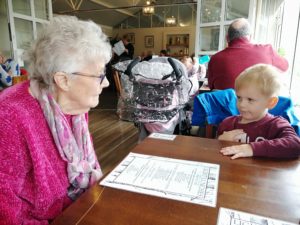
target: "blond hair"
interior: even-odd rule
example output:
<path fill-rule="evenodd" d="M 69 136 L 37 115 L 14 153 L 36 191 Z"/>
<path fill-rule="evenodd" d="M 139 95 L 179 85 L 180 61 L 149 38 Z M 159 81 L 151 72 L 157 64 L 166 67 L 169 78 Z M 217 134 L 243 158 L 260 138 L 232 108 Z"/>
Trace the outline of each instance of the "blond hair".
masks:
<path fill-rule="evenodd" d="M 237 91 L 246 86 L 252 85 L 257 88 L 257 90 L 261 92 L 264 95 L 268 97 L 273 97 L 278 96 L 280 89 L 280 82 L 279 80 L 280 72 L 278 69 L 271 65 L 261 64 L 257 64 L 255 65 L 250 67 L 246 69 L 236 78 L 235 83 L 235 90 Z"/>

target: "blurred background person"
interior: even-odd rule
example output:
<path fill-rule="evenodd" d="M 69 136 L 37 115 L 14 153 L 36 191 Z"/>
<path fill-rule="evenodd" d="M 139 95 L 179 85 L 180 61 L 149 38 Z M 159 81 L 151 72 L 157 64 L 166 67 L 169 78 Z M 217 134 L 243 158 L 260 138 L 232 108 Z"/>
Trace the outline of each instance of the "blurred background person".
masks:
<path fill-rule="evenodd" d="M 233 21 L 230 25 L 226 36 L 228 44 L 228 47 L 212 56 L 209 62 L 208 67 L 207 75 L 209 87 L 211 89 L 221 89 L 234 88 L 234 83 L 237 76 L 243 71 L 247 68 L 256 64 L 261 63 L 272 65 L 276 67 L 282 71 L 287 71 L 288 67 L 288 63 L 286 59 L 282 57 L 273 49 L 271 45 L 267 45 L 255 44 L 251 43 L 251 28 L 249 23 L 245 18 L 240 18 Z"/>
<path fill-rule="evenodd" d="M 134 51 L 134 47 L 132 43 L 130 43 L 129 35 L 127 34 L 125 34 L 124 36 L 123 34 L 122 41 L 125 47 L 125 51 L 120 55 L 120 61 L 129 60 L 129 59 L 133 59 Z"/>
<path fill-rule="evenodd" d="M 159 56 L 161 57 L 168 56 L 167 51 L 164 49 L 163 48 L 160 52 Z"/>

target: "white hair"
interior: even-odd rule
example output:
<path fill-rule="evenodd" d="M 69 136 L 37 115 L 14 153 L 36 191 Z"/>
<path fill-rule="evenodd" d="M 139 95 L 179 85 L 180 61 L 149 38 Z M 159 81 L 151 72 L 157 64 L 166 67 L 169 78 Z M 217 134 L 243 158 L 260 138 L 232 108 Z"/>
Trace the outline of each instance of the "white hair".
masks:
<path fill-rule="evenodd" d="M 53 75 L 57 72 L 63 72 L 70 73 L 80 71 L 83 67 L 87 66 L 91 63 L 99 62 L 104 64 L 108 63 L 111 58 L 111 47 L 106 36 L 98 25 L 91 21 L 83 21 L 73 16 L 57 16 L 48 24 L 33 43 L 30 49 L 25 54 L 25 59 L 29 64 L 29 74 L 30 80 L 35 80 L 45 88 L 49 89 L 53 87 Z"/>

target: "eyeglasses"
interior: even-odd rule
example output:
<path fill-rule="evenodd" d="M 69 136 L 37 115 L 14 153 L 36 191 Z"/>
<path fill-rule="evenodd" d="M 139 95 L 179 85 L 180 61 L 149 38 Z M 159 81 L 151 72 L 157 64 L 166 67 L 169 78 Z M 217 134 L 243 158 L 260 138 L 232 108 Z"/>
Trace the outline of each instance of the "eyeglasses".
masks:
<path fill-rule="evenodd" d="M 74 72 L 70 74 L 81 76 L 90 77 L 99 78 L 100 82 L 100 86 L 102 84 L 106 76 L 104 72 L 104 74 L 100 74 L 100 76 L 97 75 L 87 74 L 82 73 L 78 72 Z"/>

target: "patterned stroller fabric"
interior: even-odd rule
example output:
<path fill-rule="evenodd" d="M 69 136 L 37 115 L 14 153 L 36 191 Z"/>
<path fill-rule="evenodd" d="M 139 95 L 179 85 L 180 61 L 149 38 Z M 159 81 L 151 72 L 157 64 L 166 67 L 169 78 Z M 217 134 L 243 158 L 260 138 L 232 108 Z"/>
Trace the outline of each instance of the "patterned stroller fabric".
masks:
<path fill-rule="evenodd" d="M 118 112 L 121 119 L 129 120 L 144 126 L 148 132 L 173 133 L 176 125 L 180 122 L 182 115 L 182 110 L 189 99 L 189 93 L 192 88 L 192 84 L 187 76 L 187 72 L 184 65 L 176 59 L 164 57 L 158 57 L 148 61 L 139 62 L 139 60 L 122 62 L 115 65 L 115 69 L 121 72 L 121 80 L 122 90 L 118 106 Z M 125 116 L 127 118 L 121 118 Z"/>

